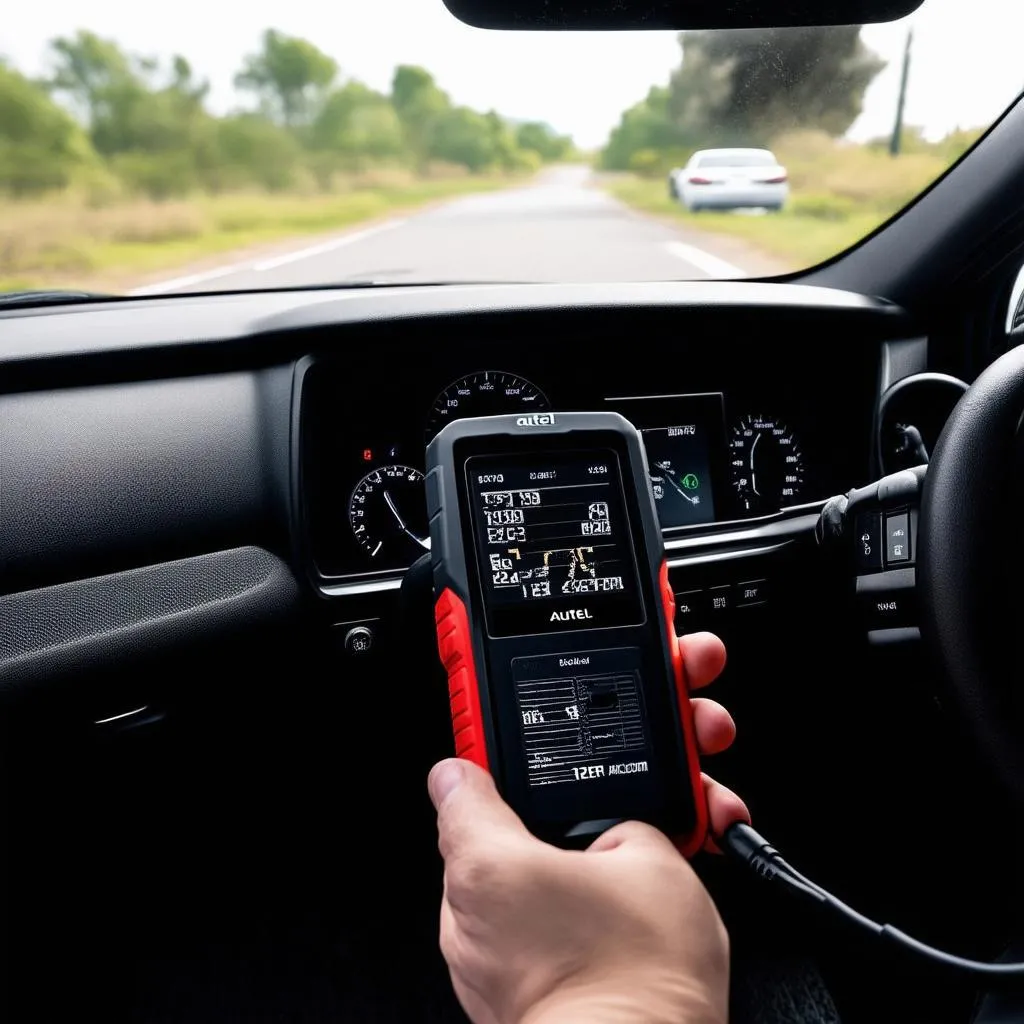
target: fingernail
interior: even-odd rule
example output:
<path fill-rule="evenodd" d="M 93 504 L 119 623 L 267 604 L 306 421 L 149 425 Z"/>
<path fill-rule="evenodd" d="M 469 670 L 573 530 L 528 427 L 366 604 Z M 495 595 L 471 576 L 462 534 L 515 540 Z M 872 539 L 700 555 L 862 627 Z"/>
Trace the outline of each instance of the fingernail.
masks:
<path fill-rule="evenodd" d="M 450 759 L 437 763 L 428 776 L 428 790 L 435 809 L 439 809 L 444 800 L 463 782 L 465 774 L 463 763 L 458 759 Z"/>

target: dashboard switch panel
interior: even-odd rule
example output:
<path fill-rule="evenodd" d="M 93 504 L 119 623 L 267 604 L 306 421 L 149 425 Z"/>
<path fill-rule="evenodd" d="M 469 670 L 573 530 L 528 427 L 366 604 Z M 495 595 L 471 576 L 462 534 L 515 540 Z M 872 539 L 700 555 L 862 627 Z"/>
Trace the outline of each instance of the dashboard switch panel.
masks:
<path fill-rule="evenodd" d="M 704 593 L 700 590 L 690 590 L 675 594 L 676 610 L 676 621 L 677 629 L 680 634 L 693 631 L 701 619 L 701 607 Z"/>
<path fill-rule="evenodd" d="M 890 566 L 911 562 L 912 556 L 910 530 L 910 517 L 907 511 L 896 513 L 888 513 L 885 518 L 886 564 Z"/>
<path fill-rule="evenodd" d="M 882 514 L 879 510 L 861 513 L 857 516 L 855 526 L 856 531 L 855 538 L 857 569 L 861 574 L 881 571 L 883 567 L 882 522 Z"/>
<path fill-rule="evenodd" d="M 734 591 L 735 604 L 737 608 L 759 607 L 766 604 L 768 600 L 768 585 L 767 580 L 761 579 L 736 584 Z"/>

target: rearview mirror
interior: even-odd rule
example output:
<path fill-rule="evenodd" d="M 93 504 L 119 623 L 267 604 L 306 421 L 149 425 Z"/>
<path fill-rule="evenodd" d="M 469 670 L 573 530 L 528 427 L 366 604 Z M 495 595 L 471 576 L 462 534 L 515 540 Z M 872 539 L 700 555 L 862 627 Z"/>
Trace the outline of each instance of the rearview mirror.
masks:
<path fill-rule="evenodd" d="M 511 30 L 609 30 L 751 28 L 845 25 L 892 21 L 911 14 L 924 0 L 443 0 L 449 11 L 460 20 L 474 27 Z"/>

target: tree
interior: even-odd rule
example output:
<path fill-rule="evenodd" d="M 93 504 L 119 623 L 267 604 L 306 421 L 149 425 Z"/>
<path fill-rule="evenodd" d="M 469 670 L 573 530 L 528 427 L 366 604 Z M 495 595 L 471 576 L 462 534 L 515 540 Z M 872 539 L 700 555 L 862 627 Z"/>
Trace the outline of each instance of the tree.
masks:
<path fill-rule="evenodd" d="M 248 56 L 241 71 L 235 77 L 236 87 L 255 93 L 267 113 L 288 127 L 295 127 L 309 122 L 315 114 L 321 100 L 338 73 L 338 64 L 309 41 L 268 29 L 263 33 L 261 51 Z"/>
<path fill-rule="evenodd" d="M 452 109 L 450 99 L 436 84 L 432 74 L 419 66 L 401 65 L 396 68 L 392 82 L 391 101 L 402 125 L 406 146 L 416 161 L 421 163 L 431 157 L 432 139 L 440 119 Z"/>
<path fill-rule="evenodd" d="M 183 194 L 214 179 L 218 159 L 216 122 L 203 106 L 209 85 L 196 77 L 190 64 L 182 55 L 173 56 L 166 72 L 156 59 L 127 55 L 115 43 L 81 31 L 75 37 L 55 39 L 51 45 L 55 65 L 50 87 L 68 98 L 73 108 L 81 111 L 88 124 L 94 149 L 111 160 L 111 166 L 129 188 L 157 198 Z"/>
<path fill-rule="evenodd" d="M 560 136 L 547 124 L 540 122 L 526 122 L 519 125 L 516 130 L 516 144 L 521 149 L 534 151 L 544 163 L 567 159 L 571 155 L 573 148 L 572 139 L 567 136 Z"/>
<path fill-rule="evenodd" d="M 392 159 L 400 155 L 403 148 L 403 127 L 393 106 L 387 97 L 356 81 L 352 81 L 328 95 L 309 132 L 310 146 L 315 150 L 334 153 L 339 157 L 339 165 L 347 165 L 358 169 L 368 162 Z"/>
<path fill-rule="evenodd" d="M 428 156 L 436 160 L 464 166 L 472 172 L 478 172 L 497 162 L 499 157 L 498 139 L 495 134 L 493 123 L 486 116 L 466 107 L 453 107 L 438 117 L 430 139 Z"/>
<path fill-rule="evenodd" d="M 57 37 L 50 44 L 55 67 L 50 84 L 54 91 L 65 94 L 77 114 L 91 127 L 110 113 L 110 106 L 126 87 L 138 85 L 138 79 L 126 54 L 112 41 L 103 39 L 89 31 L 79 30 L 73 37 Z"/>
<path fill-rule="evenodd" d="M 418 117 L 441 113 L 450 106 L 450 99 L 437 85 L 432 75 L 425 68 L 409 65 L 399 65 L 393 74 L 391 99 L 396 111 L 403 122 L 408 122 Z"/>
<path fill-rule="evenodd" d="M 602 165 L 608 169 L 623 170 L 631 168 L 633 155 L 640 152 L 661 152 L 667 154 L 677 147 L 679 133 L 670 120 L 668 111 L 669 93 L 668 87 L 651 87 L 644 100 L 624 112 L 618 125 L 613 130 L 601 156 Z"/>
<path fill-rule="evenodd" d="M 71 183 L 77 171 L 96 162 L 96 157 L 84 132 L 69 114 L 56 105 L 44 89 L 31 82 L 18 72 L 0 63 L 0 191 L 19 197 L 65 187 Z"/>
<path fill-rule="evenodd" d="M 669 87 L 668 114 L 680 143 L 695 146 L 729 142 L 736 144 L 768 144 L 775 135 L 797 128 L 817 128 L 837 137 L 845 133 L 861 111 L 865 89 L 885 65 L 860 39 L 860 26 L 686 32 L 681 37 L 683 56 L 681 67 L 673 74 Z"/>
<path fill-rule="evenodd" d="M 672 75 L 668 88 L 653 87 L 643 101 L 625 112 L 601 155 L 604 166 L 616 169 L 629 168 L 633 155 L 642 150 L 664 153 L 666 162 L 679 162 L 695 149 L 719 145 L 766 145 L 783 132 L 800 128 L 819 129 L 836 136 L 843 135 L 860 113 L 865 90 L 885 64 L 861 40 L 859 26 L 821 28 L 695 31 L 681 34 L 682 64 Z"/>
<path fill-rule="evenodd" d="M 312 177 L 325 189 L 336 185 L 339 170 L 359 170 L 377 163 L 401 162 L 424 168 L 432 161 L 460 165 L 475 173 L 486 169 L 531 170 L 572 150 L 572 142 L 541 122 L 512 125 L 497 112 L 455 106 L 425 68 L 409 65 L 397 67 L 387 96 L 353 80 L 333 88 L 338 72 L 336 62 L 307 41 L 270 30 L 263 34 L 260 51 L 247 57 L 236 81 L 259 96 L 261 111 L 216 117 L 206 107 L 209 87 L 183 55 L 160 59 L 123 50 L 116 42 L 85 31 L 51 41 L 52 70 L 46 82 L 33 83 L 0 63 L 0 191 L 21 194 L 65 187 L 73 180 L 98 200 L 128 191 L 160 199 L 200 190 L 215 192 L 256 185 L 266 190 L 283 190 Z"/>

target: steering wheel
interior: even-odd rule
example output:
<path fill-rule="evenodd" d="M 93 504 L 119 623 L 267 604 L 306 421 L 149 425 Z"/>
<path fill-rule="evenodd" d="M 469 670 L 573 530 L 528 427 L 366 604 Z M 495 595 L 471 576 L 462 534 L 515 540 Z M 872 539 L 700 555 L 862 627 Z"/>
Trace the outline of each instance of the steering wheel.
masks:
<path fill-rule="evenodd" d="M 918 590 L 922 635 L 937 654 L 949 678 L 955 702 L 984 759 L 994 768 L 1020 811 L 1024 809 L 1024 703 L 1019 699 L 1022 659 L 1023 604 L 1013 599 L 1022 586 L 1020 551 L 1022 459 L 1018 437 L 1024 405 L 1024 345 L 1004 354 L 977 379 L 952 413 L 937 444 L 924 481 L 918 533 Z"/>

